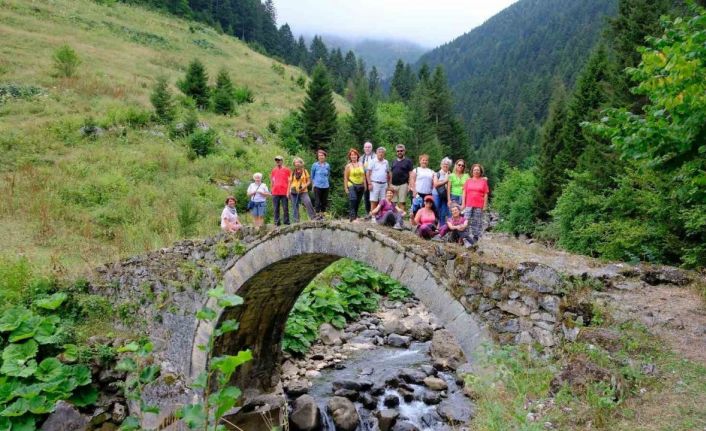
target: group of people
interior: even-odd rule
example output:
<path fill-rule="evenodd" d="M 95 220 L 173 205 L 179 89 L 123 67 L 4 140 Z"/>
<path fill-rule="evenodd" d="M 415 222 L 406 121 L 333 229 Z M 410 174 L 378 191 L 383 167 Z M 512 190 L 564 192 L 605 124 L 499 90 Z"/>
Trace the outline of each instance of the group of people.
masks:
<path fill-rule="evenodd" d="M 420 154 L 417 168 L 406 155 L 405 145 L 396 145 L 396 156 L 391 162 L 386 159 L 386 148 L 380 147 L 374 152 L 371 142 L 365 142 L 362 155 L 357 149 L 349 149 L 343 176 L 344 189 L 349 201 L 348 220 L 357 222 L 361 201 L 365 206 L 366 219 L 398 229 L 403 229 L 408 200 L 411 204 L 409 211 L 410 223 L 420 237 L 427 239 L 445 239 L 471 247 L 481 237 L 483 215 L 488 203 L 489 187 L 482 165 L 474 164 L 467 170 L 466 162 L 461 158 L 455 162 L 448 158 L 442 160 L 438 172 L 429 167 L 429 155 Z M 265 183 L 261 173 L 255 173 L 247 191 L 248 207 L 256 227 L 263 226 L 267 198 L 272 197 L 275 225 L 290 224 L 289 203 L 292 203 L 292 218 L 295 223 L 300 221 L 300 205 L 304 206 L 310 220 L 321 220 L 327 209 L 331 170 L 325 150 L 318 150 L 316 160 L 308 171 L 300 157 L 294 158 L 292 170 L 284 165 L 284 159 L 280 156 L 275 157 L 275 165 L 270 174 L 271 191 Z M 224 231 L 235 232 L 241 228 L 235 207 L 236 199 L 229 195 L 221 217 L 221 226 Z M 309 197 L 309 186 L 313 187 L 314 203 Z"/>

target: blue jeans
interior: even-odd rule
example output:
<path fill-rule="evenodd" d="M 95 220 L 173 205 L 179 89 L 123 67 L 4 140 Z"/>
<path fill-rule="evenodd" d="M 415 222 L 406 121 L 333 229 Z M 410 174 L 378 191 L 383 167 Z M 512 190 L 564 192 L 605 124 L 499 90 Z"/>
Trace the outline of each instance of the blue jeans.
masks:
<path fill-rule="evenodd" d="M 438 213 L 437 215 L 439 220 L 439 226 L 442 226 L 446 224 L 446 221 L 450 214 L 449 208 L 446 196 L 442 196 L 434 191 L 433 194 L 435 206 Z"/>
<path fill-rule="evenodd" d="M 349 220 L 352 221 L 358 218 L 358 212 L 361 200 L 363 199 L 365 189 L 363 185 L 349 185 L 348 189 L 349 207 Z"/>

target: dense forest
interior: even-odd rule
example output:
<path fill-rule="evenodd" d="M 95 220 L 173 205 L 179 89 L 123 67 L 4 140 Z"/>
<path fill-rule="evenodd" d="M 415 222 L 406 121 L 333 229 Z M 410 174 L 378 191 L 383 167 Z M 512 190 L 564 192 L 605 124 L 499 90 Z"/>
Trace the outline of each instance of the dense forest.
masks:
<path fill-rule="evenodd" d="M 606 17 L 615 14 L 617 0 L 597 0 L 588 2 L 580 0 L 522 0 L 496 15 L 480 26 L 450 42 L 422 56 L 417 65 L 443 65 L 456 98 L 456 109 L 466 123 L 473 147 L 478 148 L 498 137 L 510 134 L 520 126 L 531 126 L 545 119 L 553 86 L 556 80 L 571 88 L 591 49 L 598 39 Z"/>
<path fill-rule="evenodd" d="M 620 0 L 617 17 L 611 20 L 597 47 L 591 51 L 572 91 L 558 83 L 554 87 L 549 115 L 538 135 L 539 145 L 522 163 L 526 170 L 510 169 L 496 189 L 495 206 L 503 216 L 501 228 L 517 233 L 531 234 L 552 241 L 571 251 L 620 260 L 674 263 L 692 267 L 703 267 L 706 263 L 706 181 L 704 159 L 706 136 L 706 51 L 704 42 L 706 11 L 692 3 L 687 5 L 666 0 Z"/>

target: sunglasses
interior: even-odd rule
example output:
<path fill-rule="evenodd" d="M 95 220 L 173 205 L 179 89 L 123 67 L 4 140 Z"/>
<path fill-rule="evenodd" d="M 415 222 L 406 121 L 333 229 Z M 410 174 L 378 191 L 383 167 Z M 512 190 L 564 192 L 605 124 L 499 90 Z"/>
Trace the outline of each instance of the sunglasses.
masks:
<path fill-rule="evenodd" d="M 461 167 L 465 167 L 465 165 L 463 164 L 458 164 L 455 166 Z"/>

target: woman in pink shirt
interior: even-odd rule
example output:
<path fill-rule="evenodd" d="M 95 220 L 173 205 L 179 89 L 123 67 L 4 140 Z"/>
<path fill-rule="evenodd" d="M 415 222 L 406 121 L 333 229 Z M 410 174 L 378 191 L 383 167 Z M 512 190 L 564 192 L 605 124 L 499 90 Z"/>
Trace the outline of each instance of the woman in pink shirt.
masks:
<path fill-rule="evenodd" d="M 470 222 L 470 227 L 472 239 L 474 243 L 478 241 L 482 231 L 482 223 L 483 211 L 487 209 L 489 189 L 487 178 L 484 177 L 484 168 L 479 164 L 474 164 L 471 168 L 471 176 L 464 184 L 461 206 L 464 210 L 465 219 Z"/>
<path fill-rule="evenodd" d="M 417 229 L 417 233 L 421 238 L 430 239 L 435 234 L 437 221 L 434 209 L 434 199 L 430 194 L 424 197 L 424 207 L 418 210 L 414 219 Z"/>

